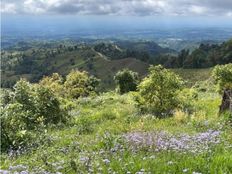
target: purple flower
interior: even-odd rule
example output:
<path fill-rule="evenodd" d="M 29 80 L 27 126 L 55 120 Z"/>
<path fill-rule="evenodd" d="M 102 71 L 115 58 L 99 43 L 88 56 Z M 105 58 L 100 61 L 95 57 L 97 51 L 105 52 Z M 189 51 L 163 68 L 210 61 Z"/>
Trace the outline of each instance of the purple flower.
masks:
<path fill-rule="evenodd" d="M 169 150 L 185 152 L 200 153 L 209 150 L 210 145 L 215 145 L 219 143 L 220 143 L 220 131 L 218 131 L 208 130 L 208 131 L 194 135 L 191 136 L 186 134 L 182 134 L 175 136 L 165 132 L 134 132 L 126 134 L 124 136 L 126 140 L 129 144 L 131 148 L 135 151 L 141 148 L 147 148 L 151 150 L 160 151 L 165 150 Z"/>

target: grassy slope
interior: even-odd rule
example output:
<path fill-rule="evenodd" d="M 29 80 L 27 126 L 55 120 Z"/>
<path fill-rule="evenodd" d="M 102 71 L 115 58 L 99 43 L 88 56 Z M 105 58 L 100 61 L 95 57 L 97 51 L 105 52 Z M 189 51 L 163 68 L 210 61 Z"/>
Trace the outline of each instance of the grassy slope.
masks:
<path fill-rule="evenodd" d="M 142 77 L 146 73 L 149 66 L 148 64 L 139 60 L 132 58 L 128 58 L 116 60 L 110 60 L 105 56 L 89 48 L 82 48 L 72 51 L 67 51 L 63 53 L 57 55 L 53 57 L 46 58 L 39 52 L 37 56 L 35 55 L 33 59 L 40 65 L 46 68 L 49 74 L 53 72 L 57 72 L 63 75 L 68 74 L 72 69 L 76 69 L 88 71 L 91 74 L 96 76 L 102 80 L 105 89 L 110 89 L 114 88 L 113 77 L 116 72 L 124 68 L 128 68 L 139 73 Z M 2 75 L 2 81 L 15 81 L 22 77 L 32 80 L 33 78 L 33 74 L 22 74 L 18 75 L 13 71 L 5 71 Z M 73 59 L 75 63 L 73 65 L 69 60 Z M 89 68 L 89 63 L 92 63 L 92 68 Z M 28 54 L 32 54 L 29 51 Z M 103 88 L 103 86 L 100 87 Z"/>
<path fill-rule="evenodd" d="M 212 71 L 212 68 L 206 68 L 204 69 L 173 69 L 173 71 L 181 76 L 184 80 L 188 81 L 188 86 L 192 86 L 193 85 L 197 82 L 201 81 L 205 81 L 205 80 L 209 79 L 210 76 Z"/>
<path fill-rule="evenodd" d="M 183 169 L 187 169 L 187 173 L 199 172 L 204 173 L 226 173 L 228 174 L 232 172 L 232 150 L 231 146 L 232 140 L 232 129 L 224 124 L 223 119 L 217 116 L 218 108 L 220 102 L 220 98 L 217 94 L 204 93 L 200 93 L 199 98 L 195 105 L 196 112 L 190 116 L 177 112 L 173 118 L 161 119 L 156 119 L 147 115 L 140 115 L 134 105 L 132 94 L 120 95 L 113 93 L 106 93 L 93 98 L 81 99 L 75 102 L 75 108 L 72 113 L 75 117 L 74 125 L 67 127 L 49 129 L 47 135 L 51 142 L 20 156 L 11 158 L 4 155 L 1 164 L 1 168 L 6 169 L 10 166 L 15 166 L 19 164 L 29 167 L 30 171 L 34 170 L 36 172 L 43 170 L 52 172 L 59 171 L 63 173 L 87 173 L 93 171 L 93 173 L 113 173 L 114 170 L 118 173 L 126 173 L 129 171 L 133 173 L 143 170 L 153 173 L 183 173 Z M 128 144 L 122 143 L 120 137 L 127 132 L 142 131 L 165 131 L 175 135 L 182 133 L 192 135 L 210 129 L 222 131 L 223 141 L 215 147 L 210 148 L 209 152 L 199 154 L 185 153 L 180 153 L 173 151 L 163 151 L 159 152 L 142 149 L 136 152 L 129 150 Z M 113 153 L 111 149 L 121 143 L 123 147 Z M 110 160 L 109 165 L 104 162 L 105 158 Z"/>

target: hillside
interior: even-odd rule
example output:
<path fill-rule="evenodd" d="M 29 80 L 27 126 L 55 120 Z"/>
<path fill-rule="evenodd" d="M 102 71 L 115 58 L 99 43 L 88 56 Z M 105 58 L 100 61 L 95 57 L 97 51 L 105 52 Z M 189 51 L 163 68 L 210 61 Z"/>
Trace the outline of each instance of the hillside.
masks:
<path fill-rule="evenodd" d="M 211 67 L 218 64 L 224 64 L 232 62 L 232 41 L 227 41 L 220 45 L 214 44 L 211 45 L 207 43 L 201 45 L 196 49 L 191 52 L 187 50 L 182 50 L 181 52 L 177 53 L 171 49 L 158 46 L 155 42 L 147 41 L 120 41 L 84 43 L 67 40 L 68 41 L 57 42 L 31 42 L 33 43 L 22 42 L 15 44 L 15 46 L 9 48 L 1 51 L 2 61 L 2 87 L 12 87 L 15 82 L 21 77 L 26 78 L 33 82 L 38 82 L 43 76 L 56 72 L 64 76 L 72 69 L 84 70 L 97 77 L 103 81 L 100 90 L 110 89 L 114 88 L 113 77 L 117 71 L 124 68 L 128 68 L 139 73 L 141 76 L 145 75 L 150 64 L 161 64 L 168 68 L 183 68 L 187 69 L 198 68 L 198 69 Z M 195 76 L 190 69 L 189 77 L 194 78 Z M 181 71 L 177 71 L 182 75 L 185 76 Z M 201 75 L 200 73 L 196 76 Z"/>
<path fill-rule="evenodd" d="M 180 68 L 168 70 L 161 66 L 156 66 L 147 74 L 149 63 L 133 57 L 113 59 L 107 50 L 121 51 L 120 47 L 110 46 L 106 49 L 96 51 L 92 45 L 81 44 L 68 46 L 62 44 L 58 45 L 36 46 L 15 50 L 13 49 L 2 52 L 3 58 L 3 83 L 17 81 L 13 89 L 1 89 L 1 140 L 1 168 L 0 173 L 66 173 L 70 174 L 83 173 L 123 174 L 168 173 L 187 173 L 191 174 L 216 173 L 232 173 L 232 167 L 232 143 L 231 114 L 226 112 L 219 115 L 219 107 L 221 103 L 221 97 L 217 90 L 217 86 L 212 80 L 212 68 L 198 69 L 188 69 Z M 138 91 L 132 91 L 122 94 L 118 93 L 113 82 L 113 77 L 117 71 L 125 67 L 140 73 L 140 77 L 147 76 L 140 82 L 135 79 Z M 100 92 L 97 88 L 97 80 L 80 71 L 70 71 L 73 69 L 85 70 L 101 79 L 100 88 L 105 92 Z M 36 82 L 45 75 L 49 75 L 54 72 L 59 72 L 49 77 L 44 77 L 41 83 L 32 83 L 24 80 L 16 81 L 21 77 L 27 77 L 31 82 Z M 176 74 L 180 75 L 187 82 L 186 86 Z M 227 72 L 231 74 L 230 68 L 226 68 Z M 126 73 L 126 83 L 129 78 Z M 149 111 L 143 108 L 154 109 Z M 155 112 L 160 108 L 160 112 Z"/>
<path fill-rule="evenodd" d="M 111 60 L 107 54 L 103 54 L 94 50 L 93 48 L 85 45 L 81 44 L 77 46 L 61 46 L 53 48 L 38 48 L 36 47 L 27 49 L 23 51 L 10 51 L 2 52 L 2 87 L 9 87 L 13 85 L 20 77 L 24 77 L 28 79 L 33 82 L 36 82 L 40 79 L 45 75 L 48 75 L 54 72 L 57 72 L 62 75 L 66 75 L 71 69 L 75 69 L 84 70 L 97 77 L 103 81 L 104 87 L 102 85 L 101 88 L 107 89 L 114 86 L 113 81 L 113 77 L 116 72 L 121 69 L 126 68 L 139 72 L 142 75 L 144 75 L 149 65 L 146 63 L 134 58 L 127 58 Z"/>
<path fill-rule="evenodd" d="M 220 64 L 227 64 L 232 62 L 232 40 L 228 40 L 228 41 L 221 44 L 215 44 L 201 43 L 199 47 L 190 52 L 189 50 L 181 50 L 178 56 L 171 56 L 167 55 L 159 58 L 158 62 L 156 63 L 161 63 L 165 66 L 171 68 L 200 68 L 206 68 L 214 66 Z"/>
<path fill-rule="evenodd" d="M 27 142 L 30 147 L 21 149 L 16 151 L 10 151 L 10 155 L 3 153 L 1 163 L 1 171 L 39 173 L 56 173 L 56 172 L 73 174 L 78 173 L 142 173 L 147 172 L 160 174 L 163 173 L 210 173 L 231 173 L 232 170 L 231 127 L 226 124 L 226 120 L 223 116 L 219 119 L 217 115 L 220 98 L 216 93 L 198 92 L 199 96 L 194 105 L 195 112 L 189 115 L 180 111 L 176 112 L 173 117 L 162 119 L 158 119 L 151 115 L 144 115 L 139 113 L 135 106 L 132 94 L 119 95 L 115 93 L 111 92 L 94 97 L 82 98 L 73 102 L 74 107 L 71 112 L 73 119 L 72 124 L 67 126 L 61 126 L 47 127 L 45 131 L 37 136 L 35 141 L 32 143 Z"/>

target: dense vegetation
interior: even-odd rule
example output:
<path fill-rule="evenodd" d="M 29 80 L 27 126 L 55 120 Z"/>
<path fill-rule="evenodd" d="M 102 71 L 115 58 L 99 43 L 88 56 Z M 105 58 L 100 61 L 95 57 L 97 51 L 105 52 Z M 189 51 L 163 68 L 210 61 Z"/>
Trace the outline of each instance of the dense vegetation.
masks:
<path fill-rule="evenodd" d="M 217 85 L 228 88 L 227 84 L 231 84 L 231 64 L 223 66 L 218 66 L 212 71 L 215 81 L 211 78 L 206 81 L 197 81 L 193 87 L 189 88 L 185 86 L 182 79 L 172 71 L 166 69 L 162 66 L 151 66 L 148 75 L 139 83 L 136 73 L 128 70 L 123 70 L 114 75 L 119 87 L 119 93 L 114 91 L 98 94 L 96 86 L 99 82 L 95 77 L 89 76 L 87 72 L 73 70 L 64 78 L 57 73 L 44 78 L 38 83 L 32 84 L 24 80 L 17 81 L 12 90 L 4 90 L 1 97 L 2 101 L 1 128 L 1 145 L 2 155 L 1 168 L 11 172 L 38 173 L 55 172 L 68 173 L 149 173 L 232 173 L 232 146 L 231 112 L 226 112 L 218 116 L 221 95 L 217 91 Z M 130 87 L 137 83 L 136 91 Z"/>
<path fill-rule="evenodd" d="M 202 68 L 211 67 L 215 65 L 222 64 L 227 64 L 232 62 L 232 40 L 228 40 L 230 41 L 225 42 L 220 45 L 215 44 L 209 45 L 211 44 L 202 44 L 196 49 L 191 52 L 188 50 L 182 50 L 179 54 L 178 56 L 165 56 L 160 58 L 160 60 L 164 65 L 165 66 L 171 68 L 177 67 L 186 68 Z"/>
<path fill-rule="evenodd" d="M 95 43 L 65 42 L 61 43 L 57 42 L 45 43 L 40 42 L 26 43 L 23 42 L 9 48 L 1 51 L 2 61 L 2 81 L 1 86 L 8 88 L 13 86 L 20 77 L 26 78 L 31 82 L 38 82 L 44 75 L 46 76 L 56 72 L 63 76 L 67 75 L 72 69 L 84 70 L 102 80 L 99 90 L 104 91 L 108 89 L 113 89 L 115 85 L 113 79 L 116 72 L 124 68 L 128 68 L 139 73 L 140 77 L 148 73 L 149 64 L 160 64 L 167 68 L 202 68 L 211 67 L 218 64 L 226 64 L 232 62 L 232 40 L 219 44 L 202 44 L 196 49 L 192 51 L 186 50 L 179 51 L 179 53 L 171 49 L 161 47 L 154 42 L 150 41 L 119 41 Z"/>

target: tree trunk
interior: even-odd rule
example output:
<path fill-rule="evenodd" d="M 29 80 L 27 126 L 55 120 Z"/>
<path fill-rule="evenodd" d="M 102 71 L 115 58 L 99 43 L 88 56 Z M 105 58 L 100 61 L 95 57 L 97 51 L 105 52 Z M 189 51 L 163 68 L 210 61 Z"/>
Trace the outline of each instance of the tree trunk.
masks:
<path fill-rule="evenodd" d="M 223 93 L 222 101 L 220 107 L 220 113 L 222 113 L 226 111 L 230 111 L 232 114 L 232 89 L 225 89 Z"/>

